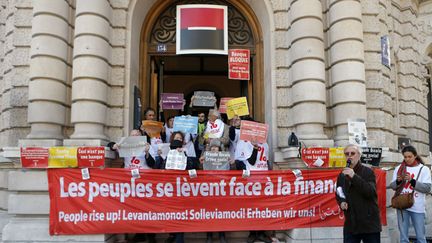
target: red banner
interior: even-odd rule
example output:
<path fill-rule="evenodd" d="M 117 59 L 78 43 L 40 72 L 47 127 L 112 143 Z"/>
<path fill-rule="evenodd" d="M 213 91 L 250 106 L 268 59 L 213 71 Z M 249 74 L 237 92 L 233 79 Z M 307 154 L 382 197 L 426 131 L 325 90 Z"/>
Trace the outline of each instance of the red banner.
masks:
<path fill-rule="evenodd" d="M 302 170 L 303 178 L 296 179 L 292 171 L 252 171 L 250 178 L 242 178 L 242 171 L 198 171 L 197 178 L 190 178 L 187 171 L 152 170 L 140 170 L 140 178 L 132 178 L 129 169 L 90 169 L 90 180 L 83 180 L 80 169 L 48 169 L 50 203 L 50 234 L 86 234 L 144 232 L 197 232 L 220 231 L 265 230 L 278 230 L 311 227 L 331 227 L 343 225 L 344 217 L 336 202 L 335 195 L 335 182 L 340 170 Z M 375 170 L 377 178 L 377 189 L 382 221 L 386 225 L 385 192 L 385 171 Z"/>
<path fill-rule="evenodd" d="M 21 163 L 23 168 L 48 168 L 48 164 L 49 152 L 48 148 L 36 147 L 21 147 L 20 149 L 21 159 Z"/>

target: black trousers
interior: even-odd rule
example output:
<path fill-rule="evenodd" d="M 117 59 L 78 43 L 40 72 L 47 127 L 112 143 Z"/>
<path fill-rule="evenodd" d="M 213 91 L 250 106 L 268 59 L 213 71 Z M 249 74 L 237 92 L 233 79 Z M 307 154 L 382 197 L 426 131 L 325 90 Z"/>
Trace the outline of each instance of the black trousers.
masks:
<path fill-rule="evenodd" d="M 380 243 L 380 232 L 374 233 L 373 233 L 353 234 L 345 232 L 344 233 L 344 243 L 360 243 L 361 241 L 364 243 Z"/>

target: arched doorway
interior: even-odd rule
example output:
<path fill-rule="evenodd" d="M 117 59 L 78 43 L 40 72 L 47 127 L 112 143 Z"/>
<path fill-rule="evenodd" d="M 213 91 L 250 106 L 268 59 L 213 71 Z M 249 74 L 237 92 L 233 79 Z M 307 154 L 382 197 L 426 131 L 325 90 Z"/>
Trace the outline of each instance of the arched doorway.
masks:
<path fill-rule="evenodd" d="M 141 30 L 140 47 L 140 83 L 142 105 L 158 109 L 159 94 L 165 92 L 183 93 L 188 99 L 195 90 L 215 92 L 217 98 L 222 97 L 232 97 L 247 96 L 251 114 L 259 121 L 264 121 L 264 93 L 263 70 L 263 58 L 261 30 L 256 17 L 250 7 L 242 1 L 216 0 L 180 0 L 176 1 L 160 1 L 156 2 L 146 18 Z M 251 81 L 228 80 L 228 73 L 227 57 L 219 55 L 175 55 L 176 37 L 176 6 L 180 4 L 215 4 L 228 6 L 229 44 L 229 49 L 249 49 L 251 53 Z"/>

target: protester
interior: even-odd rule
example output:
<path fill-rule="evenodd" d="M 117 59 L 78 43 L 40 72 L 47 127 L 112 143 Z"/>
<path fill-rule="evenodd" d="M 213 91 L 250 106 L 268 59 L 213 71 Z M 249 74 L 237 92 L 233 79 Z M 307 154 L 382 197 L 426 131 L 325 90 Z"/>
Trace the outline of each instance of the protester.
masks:
<path fill-rule="evenodd" d="M 372 169 L 363 165 L 360 161 L 361 151 L 357 145 L 349 145 L 344 148 L 344 153 L 347 160 L 347 165 L 338 176 L 337 182 L 336 199 L 340 208 L 344 211 L 345 219 L 343 230 L 344 243 L 358 242 L 362 241 L 371 243 L 380 242 L 380 234 L 381 230 L 380 215 L 377 200 L 376 182 L 375 175 Z"/>
<path fill-rule="evenodd" d="M 205 131 L 204 130 L 205 146 L 209 143 L 211 139 L 216 138 L 220 139 L 225 148 L 228 148 L 229 144 L 229 126 L 224 123 L 220 118 L 220 114 L 218 110 L 214 109 L 210 109 L 209 111 L 208 120 Z"/>
<path fill-rule="evenodd" d="M 158 149 L 158 144 L 164 143 L 162 142 L 166 140 L 166 135 L 164 131 L 163 130 L 156 136 L 152 136 L 146 132 L 146 128 L 143 123 L 143 125 L 141 125 L 140 129 L 143 135 L 147 137 L 147 140 L 152 148 L 152 151 L 157 151 Z M 144 120 L 157 121 L 156 117 L 156 113 L 154 109 L 150 107 L 148 107 L 144 112 Z M 153 157 L 157 156 L 155 155 L 157 154 L 152 154 Z"/>
<path fill-rule="evenodd" d="M 218 152 L 223 150 L 222 145 L 219 139 L 212 139 L 209 145 L 209 151 L 214 152 Z M 219 232 L 219 239 L 220 243 L 227 243 L 225 232 Z M 212 236 L 213 238 L 213 234 L 212 232 L 208 232 L 207 234 L 207 238 L 206 243 L 212 243 L 213 241 Z M 205 161 L 204 154 L 200 159 L 200 163 L 202 164 L 206 162 Z"/>
<path fill-rule="evenodd" d="M 177 151 L 186 153 L 184 146 L 184 137 L 183 133 L 179 132 L 173 132 L 171 136 L 170 143 L 170 148 L 171 150 L 176 149 Z M 171 233 L 165 242 L 170 243 L 184 243 L 184 233 Z M 198 163 L 196 159 L 196 158 L 191 157 L 187 157 L 187 161 L 186 170 L 195 169 L 199 168 L 198 167 Z M 159 156 L 157 156 L 157 160 L 162 162 L 160 163 L 162 169 L 166 169 L 166 160 Z"/>
<path fill-rule="evenodd" d="M 230 142 L 229 149 L 231 157 L 233 160 L 235 157 L 235 153 L 240 134 L 240 128 L 241 120 L 238 116 L 234 116 L 231 120 L 230 122 L 231 125 L 229 129 L 229 134 Z"/>
<path fill-rule="evenodd" d="M 165 135 L 165 139 L 164 142 L 170 142 L 165 140 L 170 138 L 172 133 L 173 133 L 174 120 L 174 116 L 169 116 L 164 126 Z"/>
<path fill-rule="evenodd" d="M 236 147 L 235 156 L 235 160 L 237 170 L 259 171 L 266 171 L 272 168 L 270 161 L 268 161 L 268 143 L 259 143 L 241 140 L 239 140 Z M 271 243 L 272 239 L 263 231 L 251 231 L 248 237 L 247 242 L 252 243 L 256 241 L 262 241 L 266 243 Z M 246 118 L 253 121 L 251 117 Z"/>
<path fill-rule="evenodd" d="M 204 112 L 200 112 L 197 114 L 198 118 L 198 128 L 197 135 L 194 142 L 195 149 L 196 153 L 198 156 L 201 155 L 201 154 L 204 149 L 204 132 L 206 129 L 206 125 L 207 121 L 206 116 Z"/>
<path fill-rule="evenodd" d="M 398 227 L 400 232 L 400 243 L 409 243 L 408 231 L 410 226 L 410 218 L 416 234 L 416 243 L 426 243 L 425 230 L 425 217 L 426 213 L 425 210 L 426 194 L 430 192 L 431 188 L 431 174 L 429 168 L 425 167 L 424 163 L 413 146 L 407 145 L 402 150 L 402 154 L 404 158 L 403 162 L 395 169 L 390 187 L 394 190 L 398 192 L 398 194 L 407 194 L 416 191 L 413 193 L 414 199 L 414 203 L 410 208 L 397 210 Z"/>

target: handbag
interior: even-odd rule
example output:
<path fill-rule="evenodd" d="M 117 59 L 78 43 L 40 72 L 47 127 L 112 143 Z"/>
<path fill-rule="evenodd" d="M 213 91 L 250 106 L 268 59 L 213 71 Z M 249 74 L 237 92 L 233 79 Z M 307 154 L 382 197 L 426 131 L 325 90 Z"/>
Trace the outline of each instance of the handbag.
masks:
<path fill-rule="evenodd" d="M 391 207 L 395 208 L 396 209 L 406 209 L 412 207 L 414 203 L 414 189 L 412 192 L 405 194 L 401 194 L 401 191 L 403 190 L 397 190 L 391 200 Z M 418 180 L 420 174 L 423 167 L 424 166 L 422 166 L 417 176 L 416 181 Z"/>

